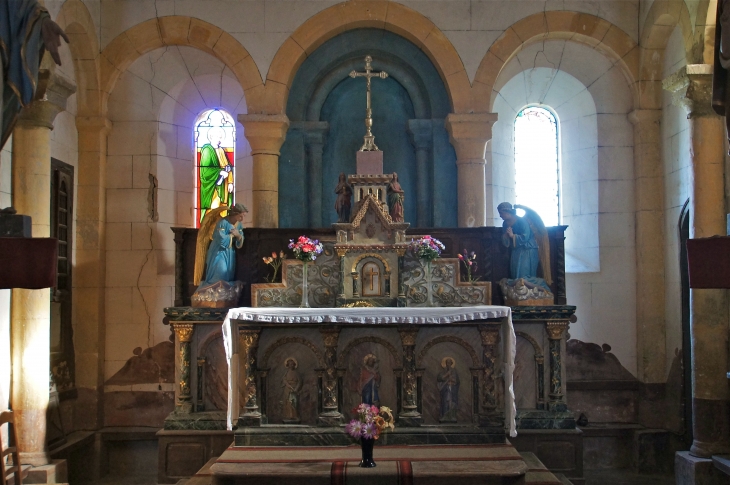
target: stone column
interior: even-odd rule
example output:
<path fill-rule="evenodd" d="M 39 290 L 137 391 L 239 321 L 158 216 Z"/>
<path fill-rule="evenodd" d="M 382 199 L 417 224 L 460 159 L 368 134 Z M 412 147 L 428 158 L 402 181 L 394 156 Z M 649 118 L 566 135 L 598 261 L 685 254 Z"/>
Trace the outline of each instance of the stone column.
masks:
<path fill-rule="evenodd" d="M 398 274 L 397 289 L 398 293 L 397 298 L 398 302 L 398 306 L 407 306 L 407 302 L 405 292 L 405 282 L 403 274 L 404 274 L 405 262 L 405 256 L 406 248 L 400 248 L 396 250 L 398 257 Z"/>
<path fill-rule="evenodd" d="M 637 368 L 639 380 L 646 383 L 655 383 L 664 382 L 666 378 L 665 293 L 664 253 L 665 249 L 664 221 L 664 173 L 661 155 L 661 125 L 662 109 L 642 109 L 631 112 L 629 118 L 634 125 L 634 148 L 636 223 L 636 289 L 637 301 L 636 308 L 637 334 Z"/>
<path fill-rule="evenodd" d="M 245 392 L 245 412 L 240 416 L 239 421 L 242 426 L 260 426 L 262 423 L 262 414 L 259 410 L 256 374 L 257 368 L 257 355 L 259 339 L 261 328 L 250 328 L 239 329 L 239 353 L 243 362 L 243 371 L 241 374 L 243 378 L 243 385 Z"/>
<path fill-rule="evenodd" d="M 432 193 L 429 189 L 429 183 L 431 171 L 429 153 L 433 146 L 432 123 L 430 119 L 413 119 L 407 121 L 407 129 L 411 142 L 416 150 L 417 174 L 416 172 L 417 190 L 416 198 L 417 208 L 417 227 L 423 228 L 432 226 Z"/>
<path fill-rule="evenodd" d="M 237 119 L 244 126 L 244 135 L 252 148 L 253 166 L 253 179 L 252 183 L 253 199 L 253 227 L 273 228 L 278 227 L 278 191 L 279 183 L 278 164 L 281 147 L 285 139 L 289 123 L 288 118 L 284 115 L 240 114 Z"/>
<path fill-rule="evenodd" d="M 292 127 L 296 125 L 304 134 L 307 153 L 307 160 L 306 171 L 309 183 L 309 193 L 306 198 L 309 202 L 308 215 L 309 213 L 309 227 L 323 227 L 323 216 L 322 205 L 323 193 L 322 164 L 323 148 L 326 141 L 326 135 L 329 129 L 329 122 L 307 121 L 292 123 Z M 335 186 L 337 181 L 332 181 L 332 191 Z"/>
<path fill-rule="evenodd" d="M 563 389 L 562 348 L 562 341 L 567 329 L 569 325 L 567 321 L 546 321 L 546 327 L 549 341 L 550 383 L 548 407 L 548 411 L 562 412 L 567 411 L 567 406 L 565 402 Z"/>
<path fill-rule="evenodd" d="M 47 465 L 50 459 L 46 451 L 46 413 L 49 401 L 50 343 L 50 288 L 38 290 L 12 289 L 11 307 L 12 391 L 11 400 L 17 432 L 17 445 L 22 463 L 36 466 Z M 65 109 L 67 98 L 75 92 L 75 86 L 60 75 L 41 70 L 35 99 L 21 111 L 13 133 L 12 178 L 13 205 L 18 212 L 32 217 L 33 237 L 50 237 L 50 201 L 51 193 L 50 134 L 56 114 Z"/>
<path fill-rule="evenodd" d="M 103 392 L 105 357 L 105 290 L 106 284 L 105 271 L 106 175 L 107 137 L 112 125 L 107 118 L 80 115 L 75 119 L 78 135 L 78 158 L 75 244 L 76 248 L 76 266 L 84 270 L 74 273 L 73 306 L 77 316 L 74 329 L 74 347 L 77 365 L 76 370 L 76 384 L 78 392 L 78 406 L 89 411 L 78 416 L 84 423 L 77 423 L 77 428 L 82 424 L 88 429 L 97 429 L 103 427 Z"/>
<path fill-rule="evenodd" d="M 194 329 L 194 325 L 190 323 L 171 323 L 178 342 L 178 387 L 176 393 L 176 399 L 175 412 L 179 414 L 190 414 L 192 411 L 191 376 L 191 345 Z"/>
<path fill-rule="evenodd" d="M 486 165 L 485 153 L 487 142 L 492 138 L 492 126 L 497 120 L 497 113 L 452 114 L 447 116 L 445 125 L 457 155 L 458 187 L 458 227 L 476 227 L 485 226 L 487 218 L 486 209 L 485 169 Z"/>
<path fill-rule="evenodd" d="M 693 400 L 693 442 L 690 453 L 701 458 L 730 451 L 730 399 L 726 374 L 728 363 L 728 307 L 727 290 L 709 289 L 693 289 L 690 296 Z M 711 110 L 712 65 L 697 64 L 684 67 L 663 81 L 664 88 L 674 93 L 674 101 L 687 110 L 690 128 L 692 171 L 690 234 L 693 239 L 726 234 L 724 187 L 725 133 L 724 120 Z"/>
<path fill-rule="evenodd" d="M 482 401 L 482 412 L 480 416 L 480 425 L 490 427 L 504 427 L 504 415 L 498 407 L 498 395 L 497 382 L 499 378 L 498 369 L 498 358 L 497 353 L 500 340 L 500 326 L 496 325 L 480 325 L 479 329 L 483 351 L 483 363 L 484 367 Z"/>
<path fill-rule="evenodd" d="M 399 416 L 399 422 L 404 426 L 420 426 L 423 420 L 417 408 L 417 397 L 418 393 L 416 361 L 415 354 L 416 339 L 418 334 L 418 328 L 399 328 L 399 332 L 401 339 L 403 350 L 403 374 L 402 411 Z"/>
<path fill-rule="evenodd" d="M 322 411 L 318 418 L 318 425 L 323 426 L 339 426 L 343 420 L 343 416 L 339 409 L 339 402 L 338 377 L 336 368 L 337 360 L 337 350 L 340 327 L 322 327 L 320 330 L 325 348 L 325 365 L 324 374 L 322 380 Z"/>

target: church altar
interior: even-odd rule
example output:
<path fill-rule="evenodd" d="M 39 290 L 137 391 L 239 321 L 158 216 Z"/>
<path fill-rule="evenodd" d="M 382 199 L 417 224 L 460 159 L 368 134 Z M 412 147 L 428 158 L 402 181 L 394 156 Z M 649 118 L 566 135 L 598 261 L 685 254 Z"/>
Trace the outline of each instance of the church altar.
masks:
<path fill-rule="evenodd" d="M 512 381 L 516 346 L 510 306 L 473 306 L 437 308 L 238 308 L 229 310 L 223 326 L 224 343 L 229 364 L 227 428 L 264 424 L 268 415 L 265 403 L 276 396 L 279 379 L 256 378 L 257 371 L 263 370 L 267 378 L 277 376 L 276 368 L 284 369 L 289 359 L 297 360 L 297 374 L 316 374 L 319 399 L 317 421 L 308 424 L 340 425 L 349 411 L 343 400 L 353 407 L 360 403 L 343 394 L 361 371 L 359 361 L 373 355 L 380 365 L 377 388 L 378 402 L 396 411 L 401 426 L 419 426 L 423 421 L 423 402 L 432 409 L 426 411 L 443 423 L 457 423 L 462 414 L 475 423 L 481 421 L 495 427 L 495 419 L 504 419 L 504 428 L 515 437 L 515 401 Z M 444 398 L 443 386 L 424 383 L 425 375 L 443 381 L 435 365 L 445 368 L 446 359 L 451 359 L 455 380 L 453 397 Z M 258 366 L 257 351 L 260 343 L 273 342 L 268 349 L 289 348 L 284 352 L 278 352 L 280 362 L 272 362 L 272 351 L 267 350 Z M 460 382 L 457 371 L 462 373 L 462 380 L 471 384 L 471 392 L 459 392 Z M 482 345 L 480 360 L 472 344 L 479 339 Z M 387 386 L 384 377 L 391 373 L 395 379 L 395 386 Z M 305 353 L 315 358 L 309 368 L 305 367 Z M 438 410 L 432 406 L 439 400 L 437 388 L 441 389 Z M 469 400 L 458 409 L 459 398 Z M 243 397 L 244 406 L 239 406 L 239 394 Z M 499 400 L 503 403 L 503 415 L 499 410 Z M 300 423 L 306 421 L 303 416 L 296 416 Z M 497 346 L 501 340 L 502 346 L 499 356 Z M 322 346 L 325 350 L 324 357 L 319 350 Z M 497 385 L 503 380 L 503 390 Z M 297 406 L 302 403 L 297 394 Z M 399 339 L 401 349 L 395 348 Z"/>

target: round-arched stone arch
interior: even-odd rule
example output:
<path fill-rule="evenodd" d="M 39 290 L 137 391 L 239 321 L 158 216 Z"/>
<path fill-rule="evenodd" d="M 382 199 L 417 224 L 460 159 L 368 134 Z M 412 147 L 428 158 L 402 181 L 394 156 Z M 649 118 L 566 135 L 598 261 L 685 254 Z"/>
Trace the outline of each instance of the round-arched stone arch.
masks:
<path fill-rule="evenodd" d="M 234 74 L 243 89 L 247 105 L 256 106 L 257 97 L 263 90 L 263 83 L 255 62 L 247 50 L 232 36 L 218 27 L 202 20 L 185 16 L 166 16 L 148 20 L 132 27 L 118 35 L 105 47 L 100 56 L 101 102 L 102 113 L 106 112 L 108 98 L 121 74 L 140 56 L 158 48 L 174 45 L 194 47 L 215 57 L 225 64 Z"/>
<path fill-rule="evenodd" d="M 645 19 L 640 42 L 641 47 L 640 70 L 638 79 L 639 85 L 639 97 L 637 107 L 644 109 L 661 109 L 662 103 L 662 86 L 664 54 L 669 38 L 678 25 L 681 30 L 687 63 L 690 64 L 696 61 L 702 62 L 702 52 L 695 56 L 693 52 L 693 31 L 689 11 L 684 0 L 654 2 Z"/>
<path fill-rule="evenodd" d="M 422 362 L 430 349 L 436 345 L 442 343 L 449 343 L 447 342 L 455 343 L 463 348 L 470 355 L 472 362 L 472 367 L 477 368 L 482 367 L 482 363 L 480 362 L 479 357 L 475 350 L 467 341 L 455 336 L 442 335 L 429 340 L 422 348 L 418 355 L 417 362 L 422 366 Z"/>
<path fill-rule="evenodd" d="M 639 48 L 636 42 L 620 28 L 608 21 L 590 14 L 567 11 L 549 11 L 532 15 L 520 20 L 507 29 L 492 45 L 482 60 L 476 74 L 472 88 L 473 100 L 473 108 L 475 112 L 491 112 L 493 107 L 493 88 L 500 73 L 510 60 L 525 46 L 548 39 L 566 39 L 588 45 L 622 67 L 622 71 L 636 99 L 637 95 L 635 85 L 639 71 Z"/>
<path fill-rule="evenodd" d="M 361 28 L 373 28 L 386 30 L 402 36 L 420 48 L 429 58 L 437 70 L 446 87 L 453 111 L 457 113 L 466 113 L 471 111 L 470 83 L 463 63 L 455 48 L 439 28 L 419 12 L 395 2 L 370 0 L 353 0 L 335 5 L 315 15 L 297 29 L 283 44 L 277 52 L 268 71 L 266 82 L 266 99 L 261 108 L 268 114 L 285 114 L 289 91 L 297 71 L 307 57 L 328 40 L 346 31 Z"/>
<path fill-rule="evenodd" d="M 353 348 L 362 343 L 369 342 L 380 344 L 388 350 L 396 363 L 401 361 L 398 350 L 388 341 L 382 338 L 374 336 L 367 336 L 354 339 L 348 342 L 343 351 L 338 353 L 337 368 L 343 368 L 345 364 L 345 359 Z"/>
<path fill-rule="evenodd" d="M 325 368 L 325 362 L 321 351 L 311 342 L 305 338 L 295 337 L 285 337 L 276 341 L 266 349 L 260 362 L 260 368 L 267 368 L 269 359 L 275 350 L 280 347 L 287 344 L 292 343 L 298 344 L 307 347 L 315 356 L 320 367 Z"/>
<path fill-rule="evenodd" d="M 55 20 L 66 33 L 70 40 L 68 47 L 72 56 L 77 87 L 77 107 L 79 116 L 94 116 L 100 114 L 99 83 L 99 67 L 98 63 L 99 49 L 99 44 L 92 18 L 85 4 L 79 0 L 69 0 L 64 3 Z"/>

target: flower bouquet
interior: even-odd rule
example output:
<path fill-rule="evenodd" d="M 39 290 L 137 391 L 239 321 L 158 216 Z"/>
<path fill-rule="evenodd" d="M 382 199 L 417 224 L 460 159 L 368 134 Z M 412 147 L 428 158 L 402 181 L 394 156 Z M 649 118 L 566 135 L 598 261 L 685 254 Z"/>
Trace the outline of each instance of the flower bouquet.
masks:
<path fill-rule="evenodd" d="M 387 407 L 383 406 L 379 408 L 368 404 L 360 404 L 357 408 L 353 409 L 353 413 L 358 417 L 350 421 L 346 426 L 347 433 L 354 438 L 360 440 L 362 451 L 362 458 L 359 467 L 375 467 L 376 465 L 373 459 L 373 449 L 374 441 L 378 439 L 381 433 L 388 429 L 394 429 L 394 417 L 391 409 Z"/>
<path fill-rule="evenodd" d="M 440 257 L 441 253 L 445 248 L 444 244 L 439 240 L 428 235 L 426 235 L 419 239 L 411 241 L 410 248 L 420 260 L 425 272 L 427 288 L 427 297 L 426 306 L 433 307 L 432 287 L 431 282 L 431 262 Z"/>
<path fill-rule="evenodd" d="M 279 254 L 273 251 L 270 257 L 266 256 L 262 258 L 264 263 L 273 267 L 274 272 L 270 279 L 266 276 L 265 278 L 267 282 L 271 283 L 275 282 L 278 272 L 278 271 L 282 264 L 284 259 L 287 259 L 282 249 Z"/>
<path fill-rule="evenodd" d="M 470 254 L 465 248 L 462 253 L 458 254 L 458 258 L 464 266 L 466 273 L 466 282 L 473 283 L 478 281 L 479 277 L 474 277 L 473 274 L 477 271 L 476 254 L 473 250 Z"/>
<path fill-rule="evenodd" d="M 292 239 L 288 247 L 293 250 L 295 257 L 303 262 L 302 291 L 302 298 L 300 308 L 309 308 L 308 299 L 307 270 L 308 263 L 315 261 L 318 255 L 322 253 L 323 249 L 323 245 L 318 240 L 314 240 L 304 236 L 300 236 L 296 242 Z"/>

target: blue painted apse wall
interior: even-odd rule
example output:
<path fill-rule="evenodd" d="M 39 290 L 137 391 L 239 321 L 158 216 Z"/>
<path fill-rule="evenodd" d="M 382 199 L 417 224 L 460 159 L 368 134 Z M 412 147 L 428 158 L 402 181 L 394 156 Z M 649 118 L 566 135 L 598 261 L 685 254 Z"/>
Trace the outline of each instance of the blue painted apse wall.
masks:
<path fill-rule="evenodd" d="M 279 227 L 313 228 L 311 209 L 312 187 L 321 182 L 321 225 L 325 227 L 336 221 L 334 189 L 340 172 L 355 173 L 355 154 L 363 143 L 365 108 L 365 82 L 363 78 L 352 79 L 348 75 L 351 70 L 363 71 L 365 54 L 373 56 L 373 70 L 387 70 L 389 78 L 372 80 L 372 96 L 375 142 L 384 153 L 384 173 L 398 172 L 400 182 L 406 193 L 405 220 L 416 226 L 417 169 L 426 171 L 427 227 L 457 227 L 456 157 L 444 126 L 444 119 L 451 110 L 444 84 L 430 60 L 420 49 L 405 39 L 392 33 L 375 29 L 358 29 L 341 34 L 322 45 L 301 66 L 294 80 L 287 105 L 287 115 L 292 123 L 281 151 L 279 163 Z M 412 119 L 429 120 L 432 125 L 432 142 L 426 166 L 417 168 L 416 151 L 407 130 L 407 121 Z M 300 122 L 328 122 L 329 126 L 322 155 L 322 170 L 316 174 L 311 168 L 306 144 L 308 128 Z"/>

